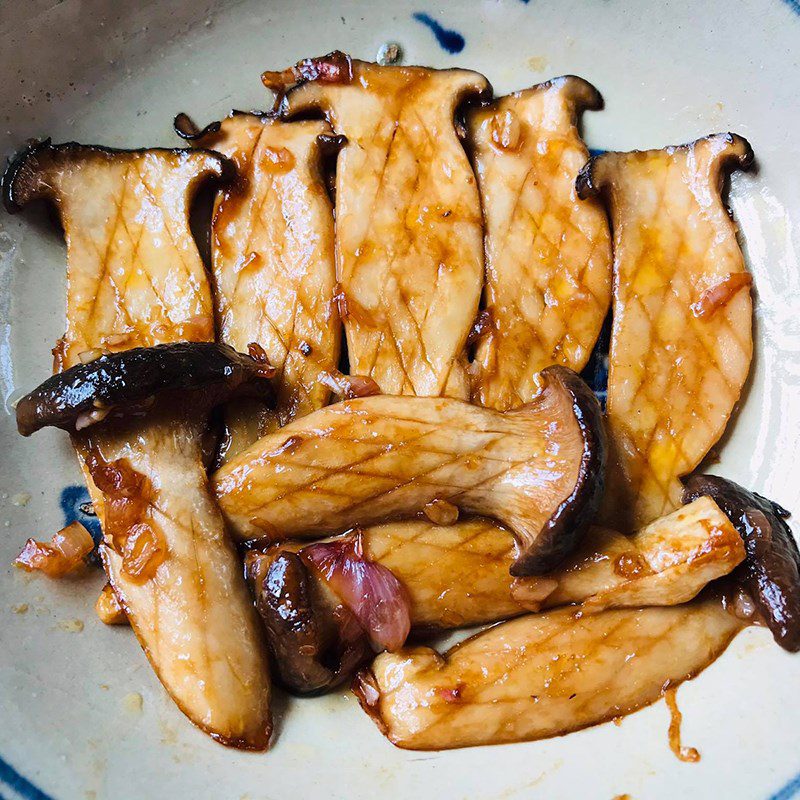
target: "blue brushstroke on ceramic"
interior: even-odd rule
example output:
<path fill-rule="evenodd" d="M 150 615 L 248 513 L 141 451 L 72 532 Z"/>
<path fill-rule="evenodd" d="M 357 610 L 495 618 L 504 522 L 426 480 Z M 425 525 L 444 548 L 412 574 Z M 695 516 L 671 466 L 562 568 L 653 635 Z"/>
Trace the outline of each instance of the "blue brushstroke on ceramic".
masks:
<path fill-rule="evenodd" d="M 63 488 L 59 496 L 59 504 L 62 511 L 65 526 L 77 521 L 82 523 L 89 531 L 97 545 L 101 538 L 101 527 L 97 517 L 82 510 L 82 506 L 91 506 L 90 496 L 84 485 L 71 485 Z M 18 772 L 0 757 L 0 800 L 53 800 L 50 795 L 43 792 Z"/>
<path fill-rule="evenodd" d="M 95 515 L 85 513 L 80 507 L 87 504 L 91 506 L 90 496 L 86 488 L 81 485 L 70 485 L 61 490 L 59 502 L 63 515 L 65 526 L 77 521 L 84 525 L 89 530 L 96 544 L 101 540 L 101 527 L 99 521 Z"/>
<path fill-rule="evenodd" d="M 605 410 L 607 396 L 608 370 L 611 328 L 611 320 L 610 315 L 605 321 L 588 361 L 580 375 L 597 397 L 603 410 Z"/>
<path fill-rule="evenodd" d="M 781 789 L 769 797 L 769 800 L 790 800 L 800 795 L 800 774 L 798 774 Z M 800 14 L 800 2 L 798 2 L 797 7 L 798 14 Z"/>
<path fill-rule="evenodd" d="M 4 800 L 16 800 L 20 798 L 24 800 L 54 800 L 51 796 L 43 792 L 18 772 L 0 757 L 0 797 Z"/>
<path fill-rule="evenodd" d="M 800 15 L 800 0 L 784 0 L 784 2 L 795 14 Z"/>
<path fill-rule="evenodd" d="M 589 153 L 591 157 L 597 157 L 609 151 L 602 149 L 597 149 L 589 148 Z"/>
<path fill-rule="evenodd" d="M 465 39 L 461 34 L 454 30 L 445 28 L 438 22 L 428 14 L 423 12 L 417 12 L 412 15 L 414 19 L 420 22 L 431 30 L 440 46 L 449 53 L 454 54 L 459 53 L 465 48 Z"/>

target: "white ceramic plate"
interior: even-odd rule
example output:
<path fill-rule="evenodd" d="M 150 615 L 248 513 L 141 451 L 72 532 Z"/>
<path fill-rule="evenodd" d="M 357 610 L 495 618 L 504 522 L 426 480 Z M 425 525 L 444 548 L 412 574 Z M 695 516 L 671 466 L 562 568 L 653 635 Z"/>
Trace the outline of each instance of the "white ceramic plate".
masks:
<path fill-rule="evenodd" d="M 269 101 L 259 82 L 259 72 L 338 48 L 370 60 L 387 39 L 402 43 L 408 63 L 470 67 L 486 74 L 500 94 L 564 73 L 579 73 L 606 96 L 606 111 L 586 115 L 586 136 L 592 148 L 631 149 L 685 142 L 712 131 L 733 129 L 750 139 L 761 167 L 756 174 L 735 176 L 731 196 L 757 287 L 757 351 L 751 383 L 716 470 L 793 508 L 800 508 L 800 233 L 800 184 L 798 173 L 800 3 L 795 0 L 624 2 L 613 0 L 386 0 L 303 3 L 262 0 L 121 3 L 110 0 L 8 0 L 0 5 L 0 150 L 10 152 L 31 136 L 122 146 L 175 145 L 170 120 L 181 109 L 203 123 L 238 108 L 263 107 Z M 42 216 L 26 213 L 24 219 L 0 215 L 0 384 L 7 411 L 0 425 L 0 798 L 345 798 L 553 798 L 672 797 L 788 798 L 799 792 L 800 659 L 780 651 L 764 630 L 749 629 L 711 668 L 679 691 L 685 741 L 703 754 L 699 764 L 680 764 L 667 747 L 668 712 L 661 703 L 626 718 L 620 727 L 608 724 L 550 741 L 443 753 L 407 753 L 390 746 L 347 694 L 288 703 L 276 747 L 266 755 L 243 754 L 217 745 L 182 718 L 156 680 L 129 630 L 103 627 L 91 610 L 100 579 L 61 583 L 24 575 L 10 565 L 27 535 L 47 536 L 79 512 L 81 479 L 65 436 L 48 430 L 27 442 L 16 435 L 8 403 L 50 373 L 49 349 L 64 329 L 64 256 L 62 243 Z M 453 33 L 444 43 L 464 48 L 451 55 L 415 13 L 423 13 Z M 138 711 L 132 692 L 144 699 Z"/>

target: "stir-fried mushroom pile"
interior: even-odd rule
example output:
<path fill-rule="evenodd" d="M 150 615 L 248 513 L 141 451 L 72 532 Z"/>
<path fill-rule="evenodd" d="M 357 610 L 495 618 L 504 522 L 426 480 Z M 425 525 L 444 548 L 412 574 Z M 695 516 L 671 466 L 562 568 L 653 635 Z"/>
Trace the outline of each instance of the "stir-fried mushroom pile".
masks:
<path fill-rule="evenodd" d="M 55 373 L 16 405 L 18 429 L 27 436 L 48 425 L 69 431 L 104 531 L 98 550 L 108 578 L 95 607 L 106 624 L 130 624 L 168 693 L 195 724 L 224 744 L 265 750 L 272 734 L 271 682 L 306 696 L 349 682 L 366 710 L 393 744 L 413 749 L 441 749 L 555 736 L 637 710 L 709 665 L 746 624 L 765 623 L 785 650 L 800 650 L 800 556 L 783 508 L 720 477 L 691 474 L 723 433 L 748 374 L 752 352 L 751 283 L 721 191 L 725 173 L 753 161 L 748 142 L 729 133 L 662 150 L 590 156 L 578 130 L 581 111 L 603 107 L 595 87 L 570 75 L 494 100 L 489 82 L 476 72 L 369 64 L 335 52 L 262 77 L 277 99 L 269 114 L 236 112 L 201 129 L 182 113 L 174 121 L 187 149 L 123 151 L 44 140 L 12 158 L 3 179 L 3 200 L 10 213 L 39 198 L 56 206 L 67 243 L 67 330 L 55 349 Z M 45 542 L 29 539 L 16 563 L 56 578 L 81 570 L 94 546 L 88 531 L 75 522 Z M 610 311 L 612 328 L 606 412 L 580 377 Z M 205 180 L 216 183 L 208 265 L 204 265 L 188 224 L 192 200 Z M 414 640 L 436 631 L 499 622 L 442 654 Z"/>

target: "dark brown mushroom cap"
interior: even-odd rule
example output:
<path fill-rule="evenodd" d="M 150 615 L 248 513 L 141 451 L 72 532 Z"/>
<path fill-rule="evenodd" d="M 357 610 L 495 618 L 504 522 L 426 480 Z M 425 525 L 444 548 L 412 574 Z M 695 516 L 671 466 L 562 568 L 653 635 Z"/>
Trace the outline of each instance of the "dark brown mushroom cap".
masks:
<path fill-rule="evenodd" d="M 342 684 L 372 653 L 367 637 L 350 612 L 340 604 L 321 595 L 317 582 L 313 581 L 302 558 L 296 553 L 279 547 L 263 552 L 252 551 L 246 555 L 246 576 L 264 624 L 279 682 L 291 693 L 307 696 L 320 694 Z"/>
<path fill-rule="evenodd" d="M 217 133 L 221 130 L 222 123 L 218 120 L 211 122 L 201 129 L 187 113 L 181 112 L 174 117 L 173 124 L 173 129 L 178 136 L 186 141 L 192 142 L 196 142 Z"/>
<path fill-rule="evenodd" d="M 734 571 L 734 576 L 749 593 L 778 644 L 792 652 L 800 651 L 800 553 L 791 529 L 785 521 L 790 514 L 779 505 L 726 479 L 711 475 L 695 475 L 687 479 L 682 501 L 687 504 L 702 496 L 711 496 L 730 519 L 743 539 L 747 554 L 745 561 Z"/>
<path fill-rule="evenodd" d="M 157 396 L 167 392 L 191 393 L 191 400 L 175 401 L 199 403 L 201 394 L 212 404 L 221 402 L 234 394 L 270 395 L 273 369 L 261 361 L 238 352 L 228 345 L 210 342 L 176 342 L 106 354 L 84 364 L 78 364 L 49 378 L 18 402 L 16 409 L 17 427 L 25 437 L 46 426 L 54 426 L 73 432 L 78 417 L 93 411 L 111 410 L 116 417 L 142 412 Z"/>
<path fill-rule="evenodd" d="M 690 150 L 706 140 L 719 140 L 730 147 L 722 156 L 717 167 L 724 173 L 736 169 L 749 170 L 752 166 L 755 159 L 751 145 L 743 136 L 730 132 L 712 134 L 690 143 L 663 148 L 668 153 L 684 150 Z M 639 153 L 644 151 L 631 151 L 631 153 L 617 153 L 612 151 L 592 156 L 577 174 L 575 185 L 577 194 L 580 199 L 584 199 L 602 194 L 609 185 L 608 165 L 613 163 L 616 158 Z"/>
<path fill-rule="evenodd" d="M 607 439 L 602 411 L 596 396 L 578 375 L 566 367 L 551 366 L 542 371 L 542 376 L 558 381 L 571 394 L 573 411 L 582 435 L 583 448 L 577 480 L 572 491 L 546 522 L 537 538 L 520 553 L 510 569 L 512 576 L 523 577 L 544 574 L 554 569 L 579 546 L 596 515 L 603 497 L 607 456 Z"/>
<path fill-rule="evenodd" d="M 236 175 L 235 164 L 212 150 L 155 148 L 125 150 L 98 145 L 83 145 L 72 141 L 54 145 L 49 137 L 42 140 L 32 140 L 28 145 L 10 158 L 0 183 L 0 194 L 5 209 L 10 213 L 17 213 L 30 201 L 38 198 L 53 199 L 52 187 L 48 181 L 49 170 L 67 167 L 76 161 L 89 158 L 108 159 L 147 153 L 158 153 L 190 157 L 204 151 L 206 158 L 205 168 L 198 170 L 196 178 L 198 182 L 212 176 L 223 183 L 231 181 Z"/>

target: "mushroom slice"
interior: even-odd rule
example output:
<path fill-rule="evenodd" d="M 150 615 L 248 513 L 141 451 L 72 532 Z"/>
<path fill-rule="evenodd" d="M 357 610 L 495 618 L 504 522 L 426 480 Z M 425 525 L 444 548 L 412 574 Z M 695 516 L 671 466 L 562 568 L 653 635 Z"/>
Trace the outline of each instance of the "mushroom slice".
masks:
<path fill-rule="evenodd" d="M 229 346 L 212 342 L 171 342 L 147 348 L 139 348 L 102 355 L 87 363 L 78 363 L 50 377 L 16 404 L 16 415 L 19 432 L 26 437 L 47 425 L 73 432 L 118 416 L 141 415 L 163 394 L 169 394 L 175 402 L 187 395 L 205 395 L 206 407 L 235 394 L 248 394 L 270 398 L 272 369 L 249 356 L 238 353 Z M 91 415 L 99 413 L 102 418 L 93 420 Z"/>
<path fill-rule="evenodd" d="M 32 145 L 12 159 L 3 177 L 2 195 L 7 209 L 14 213 L 32 199 L 44 198 L 54 202 L 63 224 L 69 263 L 67 307 L 68 330 L 54 350 L 56 372 L 79 361 L 80 357 L 180 340 L 205 341 L 214 339 L 214 324 L 207 279 L 186 221 L 190 201 L 201 182 L 211 177 L 226 179 L 232 175 L 232 165 L 215 154 L 205 151 L 147 149 L 129 152 L 72 143 L 52 145 L 49 139 Z"/>
<path fill-rule="evenodd" d="M 228 459 L 283 423 L 328 404 L 330 391 L 317 375 L 332 372 L 338 364 L 341 326 L 333 304 L 335 280 L 333 215 L 320 165 L 332 130 L 322 121 L 285 122 L 268 115 L 236 112 L 191 137 L 193 145 L 216 149 L 235 163 L 239 179 L 218 191 L 212 223 L 211 252 L 220 340 L 243 352 L 256 342 L 276 369 L 274 409 L 250 400 L 234 401 L 226 412 L 227 446 L 223 448 L 223 459 Z M 181 114 L 175 121 L 186 123 L 188 118 Z"/>
<path fill-rule="evenodd" d="M 726 479 L 711 475 L 695 475 L 688 479 L 684 493 L 684 502 L 691 502 L 706 495 L 714 499 L 730 518 L 743 538 L 747 553 L 746 559 L 735 575 L 749 594 L 778 644 L 790 652 L 800 651 L 800 553 L 793 533 L 785 520 L 790 514 L 777 504 Z"/>
<path fill-rule="evenodd" d="M 346 137 L 336 167 L 336 240 L 339 314 L 344 320 L 351 373 L 373 378 L 385 394 L 445 395 L 467 400 L 470 391 L 464 346 L 480 300 L 483 275 L 482 224 L 479 197 L 470 164 L 457 135 L 454 117 L 458 105 L 470 98 L 485 95 L 491 90 L 485 78 L 472 71 L 385 66 L 353 60 L 339 52 L 325 57 L 310 59 L 283 73 L 264 73 L 264 83 L 282 96 L 281 111 L 289 116 L 316 111 L 324 112 L 335 132 Z"/>
<path fill-rule="evenodd" d="M 430 502 L 443 499 L 465 511 L 491 516 L 510 527 L 520 541 L 521 552 L 511 568 L 515 575 L 539 574 L 552 568 L 577 546 L 601 499 L 604 467 L 604 435 L 599 407 L 593 394 L 574 373 L 562 367 L 550 367 L 541 373 L 542 390 L 531 403 L 514 412 L 499 413 L 447 398 L 366 397 L 333 405 L 295 421 L 278 433 L 265 437 L 214 474 L 214 486 L 220 505 L 239 539 L 312 537 L 420 512 Z"/>
<path fill-rule="evenodd" d="M 364 558 L 391 571 L 408 594 L 411 623 L 416 630 L 440 630 L 493 622 L 531 611 L 571 604 L 582 604 L 585 612 L 615 607 L 666 606 L 689 602 L 710 582 L 731 573 L 745 558 L 744 543 L 730 521 L 710 497 L 702 497 L 630 536 L 599 527 L 590 528 L 581 547 L 553 571 L 543 576 L 515 579 L 508 574 L 515 557 L 514 537 L 487 520 L 475 517 L 451 526 L 433 526 L 422 519 L 374 526 L 359 533 Z M 291 548 L 302 556 L 308 546 L 292 543 Z M 332 588 L 321 576 L 311 576 L 316 580 Z"/>
<path fill-rule="evenodd" d="M 217 391 L 195 385 L 190 394 L 177 392 L 183 382 L 213 377 L 212 384 L 238 370 L 239 357 L 216 345 L 204 345 L 208 365 L 198 358 L 198 348 L 174 348 L 180 340 L 212 341 L 214 336 L 210 285 L 189 228 L 188 209 L 195 191 L 205 177 L 225 178 L 232 167 L 220 155 L 204 151 L 116 151 L 73 144 L 53 146 L 46 142 L 30 148 L 12 162 L 4 178 L 5 203 L 14 209 L 37 197 L 51 200 L 59 211 L 67 242 L 68 266 L 67 331 L 57 351 L 56 367 L 67 371 L 55 379 L 56 386 L 69 387 L 70 367 L 87 357 L 102 356 L 83 365 L 90 388 L 75 386 L 61 409 L 64 393 L 44 394 L 45 411 L 35 424 L 74 410 L 91 397 L 97 411 L 106 411 L 102 397 L 126 401 L 144 389 L 125 381 L 130 366 L 149 390 L 160 381 L 177 389 L 160 397 L 150 408 L 72 435 L 105 533 L 101 553 L 113 590 L 161 681 L 180 708 L 196 725 L 223 743 L 250 749 L 266 749 L 271 731 L 269 670 L 261 625 L 245 585 L 238 557 L 210 492 L 201 454 L 209 403 Z M 133 347 L 149 348 L 115 357 L 100 354 Z M 190 376 L 176 375 L 180 363 L 190 368 Z M 153 347 L 173 343 L 173 349 Z"/>
<path fill-rule="evenodd" d="M 608 529 L 592 528 L 580 550 L 548 576 L 518 580 L 511 590 L 511 594 L 534 611 L 578 602 L 587 613 L 609 608 L 677 605 L 692 600 L 707 584 L 732 572 L 745 559 L 745 550 L 740 537 L 726 515 L 710 498 L 704 497 L 652 523 L 629 537 Z M 536 600 L 547 591 L 549 581 L 552 591 L 541 601 Z M 525 602 L 529 595 L 533 602 Z"/>
<path fill-rule="evenodd" d="M 611 610 L 590 615 L 568 608 L 527 616 L 492 627 L 441 655 L 426 646 L 378 655 L 370 669 L 360 673 L 353 685 L 363 707 L 393 744 L 405 749 L 436 750 L 541 739 L 561 735 L 630 713 L 658 700 L 665 688 L 691 678 L 717 658 L 742 626 L 742 622 L 723 609 L 719 599 L 710 598 L 677 607 Z"/>
<path fill-rule="evenodd" d="M 626 528 L 639 526 L 680 506 L 682 487 L 678 478 L 692 471 L 723 432 L 747 377 L 752 353 L 752 306 L 749 291 L 750 280 L 736 237 L 736 228 L 720 197 L 724 174 L 735 167 L 748 168 L 754 157 L 747 141 L 733 134 L 716 134 L 683 146 L 643 152 L 607 153 L 593 158 L 580 173 L 576 185 L 581 198 L 600 194 L 608 204 L 614 235 L 614 305 L 607 406 L 611 448 L 608 497 L 615 523 Z"/>
<path fill-rule="evenodd" d="M 597 201 L 579 201 L 575 191 L 575 177 L 590 156 L 577 128 L 581 110 L 602 108 L 602 99 L 596 89 L 581 78 L 566 76 L 511 94 L 473 112 L 469 118 L 469 133 L 485 222 L 486 278 L 486 333 L 479 338 L 473 377 L 473 398 L 484 406 L 505 410 L 523 404 L 535 391 L 535 375 L 550 364 L 561 364 L 579 372 L 585 366 L 610 305 L 611 263 L 610 235 L 605 212 Z"/>

